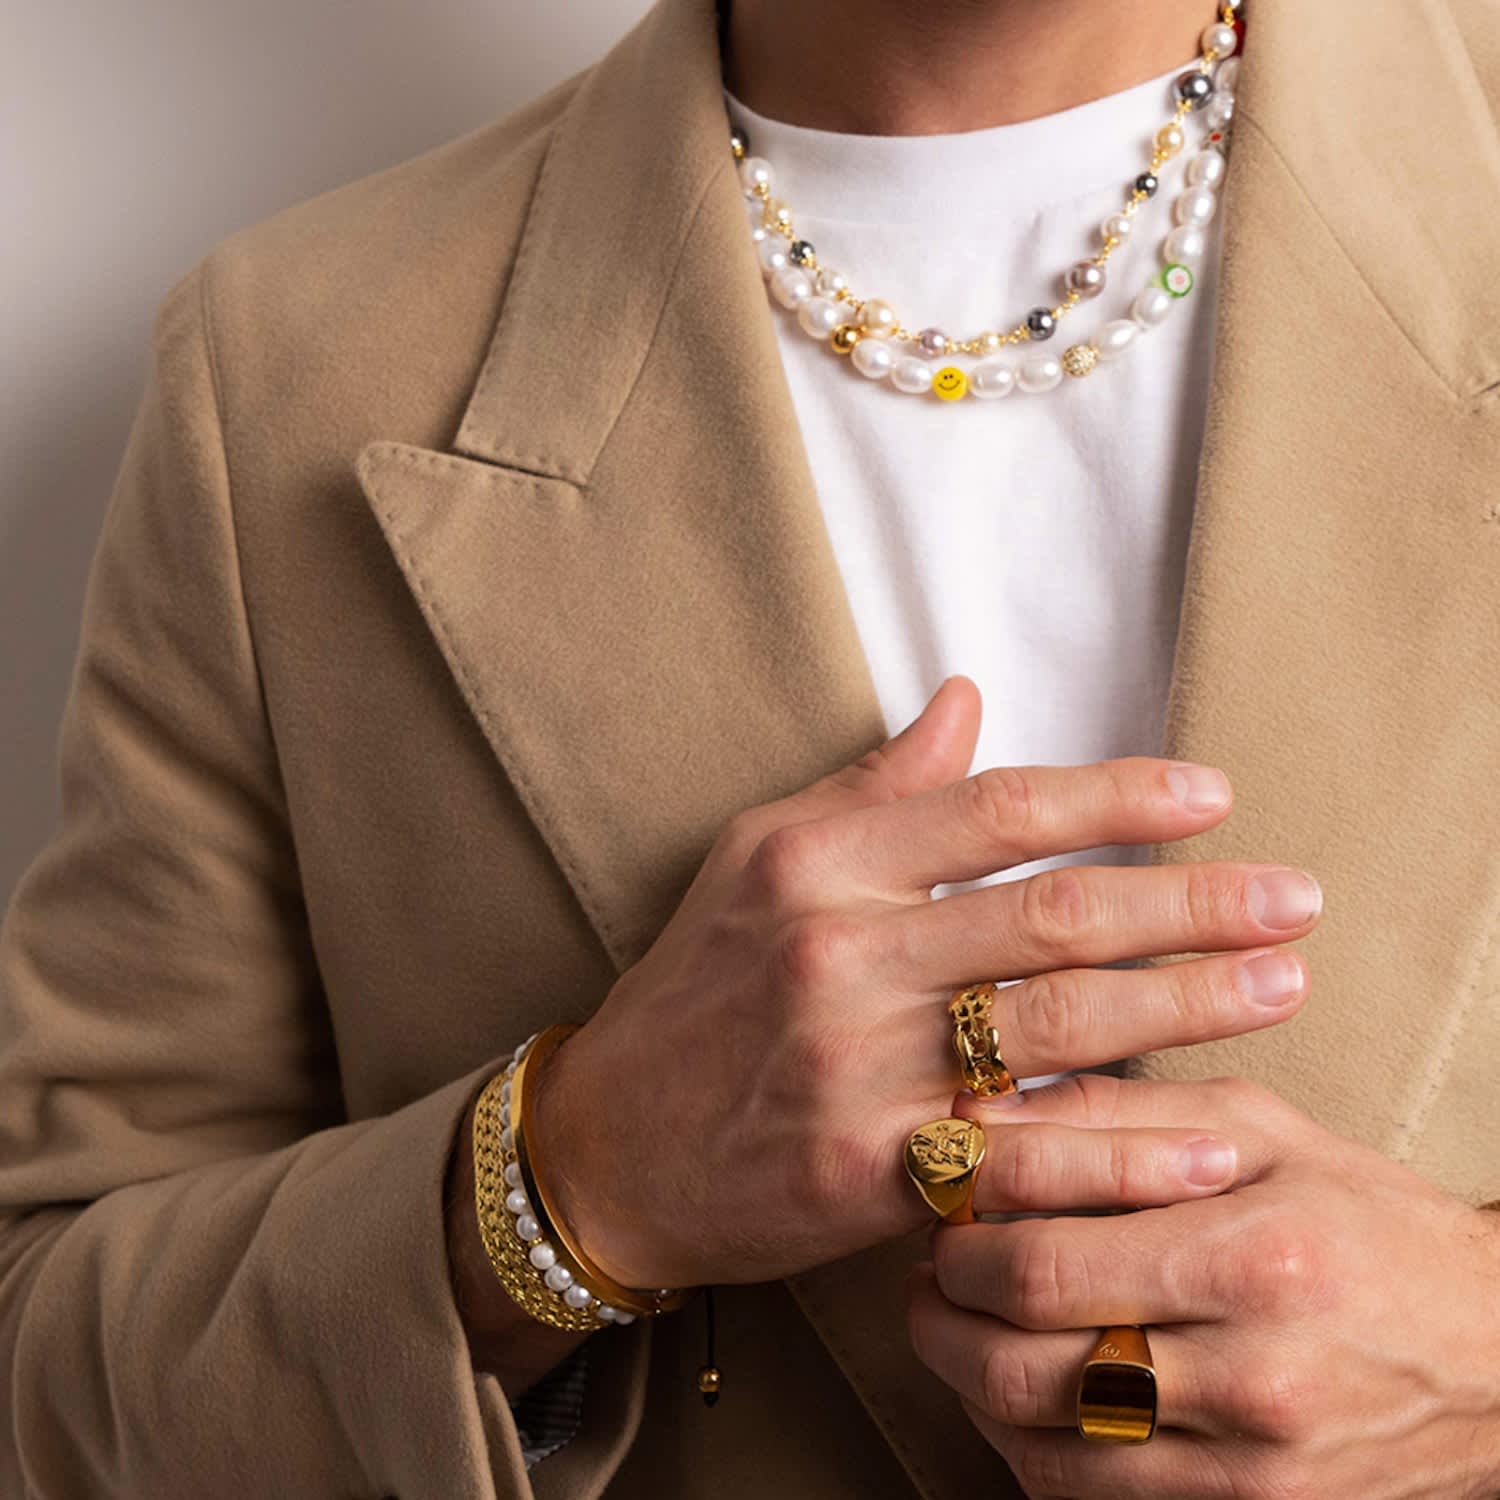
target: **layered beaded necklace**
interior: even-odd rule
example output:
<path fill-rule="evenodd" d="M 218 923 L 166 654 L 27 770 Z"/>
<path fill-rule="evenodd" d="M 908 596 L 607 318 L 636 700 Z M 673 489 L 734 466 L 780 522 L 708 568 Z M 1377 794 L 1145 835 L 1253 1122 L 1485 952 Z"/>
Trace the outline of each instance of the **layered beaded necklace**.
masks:
<path fill-rule="evenodd" d="M 1156 132 L 1148 165 L 1131 183 L 1124 205 L 1100 224 L 1101 249 L 1063 274 L 1061 299 L 1055 306 L 1037 306 L 1007 332 L 987 330 L 966 338 L 954 338 L 938 327 L 908 330 L 885 299 L 857 297 L 842 272 L 821 263 L 812 244 L 795 233 L 790 206 L 773 195 L 771 163 L 753 154 L 747 132 L 731 123 L 730 145 L 746 201 L 751 236 L 771 297 L 792 315 L 805 333 L 849 361 L 860 374 L 909 395 L 932 395 L 953 403 L 968 395 L 983 399 L 1051 390 L 1123 355 L 1141 335 L 1165 321 L 1173 305 L 1194 289 L 1193 266 L 1208 250 L 1207 230 L 1227 168 L 1239 45 L 1244 29 L 1243 0 L 1225 0 L 1201 38 L 1199 60 L 1174 80 L 1175 110 Z M 1072 308 L 1105 292 L 1107 260 L 1134 230 L 1139 209 L 1159 193 L 1162 172 L 1188 145 L 1184 122 L 1190 114 L 1203 122 L 1197 150 L 1186 158 L 1184 184 L 1174 203 L 1174 225 L 1163 239 L 1160 271 L 1134 297 L 1127 316 L 1105 322 L 1089 337 L 1054 355 L 1038 352 L 1010 360 L 1002 350 L 1049 341 Z M 957 355 L 978 356 L 971 368 L 939 362 Z"/>

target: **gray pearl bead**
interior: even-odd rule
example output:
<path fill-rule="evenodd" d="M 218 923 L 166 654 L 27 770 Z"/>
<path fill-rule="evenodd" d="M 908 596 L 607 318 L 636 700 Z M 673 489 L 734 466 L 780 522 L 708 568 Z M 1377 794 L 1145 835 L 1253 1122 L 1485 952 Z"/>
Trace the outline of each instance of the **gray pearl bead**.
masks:
<path fill-rule="evenodd" d="M 1056 320 L 1050 309 L 1039 307 L 1033 309 L 1027 316 L 1026 322 L 1031 340 L 1038 341 L 1050 338 L 1056 332 Z"/>
<path fill-rule="evenodd" d="M 1207 103 L 1214 90 L 1214 83 L 1209 75 L 1197 69 L 1191 69 L 1179 75 L 1175 82 L 1175 90 L 1178 99 L 1191 105 L 1194 110 L 1202 109 Z"/>
<path fill-rule="evenodd" d="M 946 353 L 947 335 L 938 328 L 927 328 L 919 334 L 917 342 L 921 353 L 928 358 L 938 358 Z"/>
<path fill-rule="evenodd" d="M 1092 298 L 1102 292 L 1106 283 L 1106 274 L 1102 267 L 1090 261 L 1081 261 L 1073 266 L 1066 274 L 1065 280 L 1067 289 L 1078 292 L 1082 298 Z"/>

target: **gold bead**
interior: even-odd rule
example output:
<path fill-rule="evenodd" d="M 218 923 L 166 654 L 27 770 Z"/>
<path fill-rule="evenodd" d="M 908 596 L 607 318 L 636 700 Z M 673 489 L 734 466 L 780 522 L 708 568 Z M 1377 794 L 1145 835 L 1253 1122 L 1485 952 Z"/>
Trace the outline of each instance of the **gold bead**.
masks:
<path fill-rule="evenodd" d="M 987 331 L 981 335 L 978 341 L 981 350 L 987 354 L 997 353 L 1003 346 L 1005 342 L 999 333 L 992 331 Z"/>
<path fill-rule="evenodd" d="M 1155 135 L 1155 146 L 1165 159 L 1176 155 L 1185 145 L 1185 134 L 1180 125 L 1173 121 L 1161 127 Z"/>
<path fill-rule="evenodd" d="M 1059 361 L 1065 374 L 1079 379 L 1091 372 L 1098 362 L 1098 351 L 1091 344 L 1077 344 L 1064 351 Z"/>
<path fill-rule="evenodd" d="M 831 337 L 831 346 L 835 353 L 842 355 L 849 355 L 862 337 L 861 331 L 852 325 L 842 323 L 834 331 Z"/>
<path fill-rule="evenodd" d="M 791 213 L 787 204 L 780 200 L 774 199 L 767 199 L 765 207 L 765 219 L 768 225 L 783 229 L 791 228 Z"/>
<path fill-rule="evenodd" d="M 697 1377 L 697 1383 L 700 1393 L 707 1394 L 717 1393 L 720 1389 L 722 1378 L 721 1373 L 716 1366 L 707 1365 L 699 1369 Z"/>

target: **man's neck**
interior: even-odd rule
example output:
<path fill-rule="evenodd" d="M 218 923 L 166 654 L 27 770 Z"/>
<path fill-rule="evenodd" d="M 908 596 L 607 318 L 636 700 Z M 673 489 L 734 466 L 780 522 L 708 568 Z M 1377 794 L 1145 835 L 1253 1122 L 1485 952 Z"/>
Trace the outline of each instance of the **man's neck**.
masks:
<path fill-rule="evenodd" d="M 721 0 L 730 7 L 725 63 L 727 87 L 751 110 L 775 119 L 826 130 L 886 135 L 950 133 L 1007 124 L 1059 111 L 1122 90 L 1192 61 L 1202 29 L 1216 18 L 1211 0 L 992 0 Z"/>

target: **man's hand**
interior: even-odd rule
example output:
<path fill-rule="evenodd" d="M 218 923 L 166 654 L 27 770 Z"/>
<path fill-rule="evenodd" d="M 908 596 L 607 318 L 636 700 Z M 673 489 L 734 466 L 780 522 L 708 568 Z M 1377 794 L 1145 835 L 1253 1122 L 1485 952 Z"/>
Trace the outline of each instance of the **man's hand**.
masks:
<path fill-rule="evenodd" d="M 601 1268 L 628 1286 L 668 1287 L 775 1279 L 919 1228 L 928 1212 L 901 1168 L 903 1142 L 916 1125 L 949 1112 L 958 1075 L 946 1002 L 953 989 L 980 979 L 1009 979 L 994 1008 L 1008 1066 L 1020 1076 L 1051 1073 L 1278 1024 L 1297 1012 L 1306 986 L 1302 960 L 1277 945 L 1306 936 L 1317 920 L 1321 895 L 1304 873 L 1263 863 L 1203 862 L 1127 868 L 1073 864 L 931 900 L 931 889 L 1075 851 L 1183 838 L 1219 823 L 1230 811 L 1229 783 L 1216 771 L 1140 756 L 1080 766 L 989 767 L 965 778 L 980 723 L 977 689 L 951 677 L 920 716 L 889 743 L 789 797 L 746 810 L 729 821 L 658 939 L 535 1079 L 533 1147 L 549 1165 L 560 1214 Z M 1085 1164 L 1064 1184 L 1030 1170 L 1058 1155 L 1044 1140 L 1012 1138 L 1027 1153 L 1009 1175 L 995 1150 L 990 1177 L 1051 1202 L 1062 1189 L 1111 1206 L 1215 1192 L 1229 1174 L 1192 1130 L 1141 1131 L 1131 1144 L 1133 1198 L 1118 1199 L 1110 1162 Z M 1212 955 L 1156 968 L 1103 968 L 1134 957 L 1190 952 Z"/>
<path fill-rule="evenodd" d="M 1079 1157 L 1129 1160 L 1119 1143 L 1143 1128 L 1196 1128 L 1233 1142 L 1239 1159 L 1233 1189 L 1206 1199 L 1100 1217 L 1058 1217 L 935 1228 L 930 1261 L 915 1268 L 909 1284 L 909 1330 L 919 1356 L 962 1396 L 970 1416 L 1032 1496 L 1096 1500 L 1264 1497 L 1268 1500 L 1491 1500 L 1500 1490 L 1500 1217 L 1466 1206 L 1370 1149 L 1331 1134 L 1275 1096 L 1241 1079 L 1165 1085 L 1087 1075 L 997 1102 L 969 1101 L 961 1112 L 984 1121 L 991 1144 L 1014 1128 L 1080 1127 Z M 1077 1375 L 1101 1327 L 1148 1324 L 1160 1401 L 1158 1435 L 1139 1448 L 1088 1442 L 1074 1429 Z"/>

